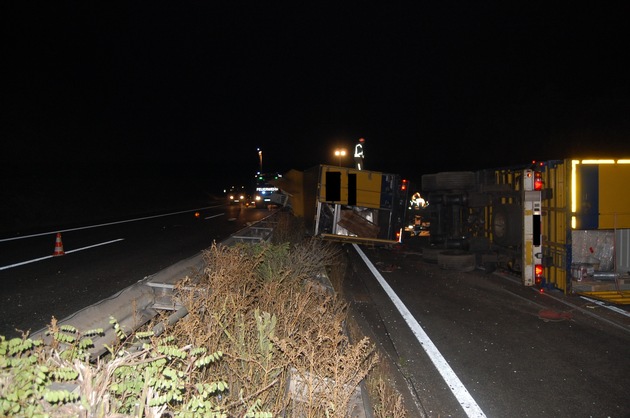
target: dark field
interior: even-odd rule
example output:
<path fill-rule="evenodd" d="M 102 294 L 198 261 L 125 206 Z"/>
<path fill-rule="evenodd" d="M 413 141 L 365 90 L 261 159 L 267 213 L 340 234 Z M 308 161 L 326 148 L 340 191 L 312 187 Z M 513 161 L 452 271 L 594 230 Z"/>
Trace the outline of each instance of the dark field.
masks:
<path fill-rule="evenodd" d="M 131 215 L 148 215 L 166 210 L 187 209 L 207 205 L 223 192 L 225 186 L 219 176 L 204 170 L 173 166 L 146 166 L 118 168 L 114 167 L 104 168 L 59 165 L 48 169 L 4 168 L 0 188 L 0 236 L 5 237 L 50 228 L 70 227 L 88 222 L 104 222 Z"/>

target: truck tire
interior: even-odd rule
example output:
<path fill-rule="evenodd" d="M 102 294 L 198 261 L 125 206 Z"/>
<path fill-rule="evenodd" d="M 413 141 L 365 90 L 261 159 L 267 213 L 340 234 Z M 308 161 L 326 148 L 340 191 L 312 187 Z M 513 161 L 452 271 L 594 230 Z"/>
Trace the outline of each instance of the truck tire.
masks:
<path fill-rule="evenodd" d="M 473 188 L 475 183 L 475 173 L 470 171 L 464 171 L 460 172 L 441 172 L 436 174 L 435 182 L 437 190 L 469 190 Z"/>
<path fill-rule="evenodd" d="M 455 250 L 448 250 L 438 254 L 438 259 L 437 261 L 440 268 L 448 270 L 463 272 L 467 272 L 475 270 L 476 264 L 476 258 L 474 254 L 465 251 Z"/>
<path fill-rule="evenodd" d="M 521 210 L 519 205 L 507 205 L 494 205 L 492 209 L 492 224 L 493 242 L 501 246 L 510 247 L 518 246 L 520 244 L 520 240 L 522 228 L 522 223 Z"/>

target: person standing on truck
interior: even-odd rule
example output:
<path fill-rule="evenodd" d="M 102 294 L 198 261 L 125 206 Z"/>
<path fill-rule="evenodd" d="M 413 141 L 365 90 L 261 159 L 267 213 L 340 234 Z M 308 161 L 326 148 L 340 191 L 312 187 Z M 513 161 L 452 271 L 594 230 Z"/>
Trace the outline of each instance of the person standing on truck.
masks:
<path fill-rule="evenodd" d="M 363 170 L 364 168 L 364 156 L 363 145 L 365 141 L 365 139 L 364 138 L 360 138 L 358 143 L 355 145 L 354 154 L 354 159 L 356 164 L 356 168 L 359 170 Z"/>

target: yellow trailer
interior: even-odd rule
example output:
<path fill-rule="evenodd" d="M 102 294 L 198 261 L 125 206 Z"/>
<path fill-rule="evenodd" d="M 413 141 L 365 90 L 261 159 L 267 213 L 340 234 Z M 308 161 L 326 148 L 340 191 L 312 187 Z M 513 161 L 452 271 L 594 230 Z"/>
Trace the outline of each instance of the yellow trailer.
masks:
<path fill-rule="evenodd" d="M 543 249 L 544 285 L 562 290 L 566 293 L 577 293 L 619 304 L 630 304 L 630 192 L 630 159 L 567 159 L 538 163 L 544 184 L 542 196 L 542 221 L 541 225 Z"/>
<path fill-rule="evenodd" d="M 302 172 L 291 169 L 277 185 L 290 196 L 289 201 L 294 213 L 303 218 L 310 233 L 325 239 L 374 245 L 399 243 L 404 221 L 404 212 L 406 208 L 407 190 L 399 175 L 330 165 L 318 165 Z"/>

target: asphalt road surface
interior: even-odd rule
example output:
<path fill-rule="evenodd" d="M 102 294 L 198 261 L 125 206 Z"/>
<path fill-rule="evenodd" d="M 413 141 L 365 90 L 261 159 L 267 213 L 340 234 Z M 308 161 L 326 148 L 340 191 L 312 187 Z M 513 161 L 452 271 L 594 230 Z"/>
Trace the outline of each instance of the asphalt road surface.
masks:
<path fill-rule="evenodd" d="M 564 295 L 560 292 L 541 294 L 506 277 L 477 271 L 465 273 L 441 270 L 437 265 L 422 261 L 421 248 L 412 245 L 394 249 L 346 246 L 353 270 L 346 281 L 345 293 L 351 305 L 351 313 L 387 355 L 391 365 L 399 371 L 401 387 L 408 391 L 407 403 L 419 416 L 442 417 L 486 416 L 492 417 L 630 417 L 630 317 L 627 310 L 617 313 L 574 295 Z M 409 314 L 406 319 L 376 278 L 379 274 Z M 376 271 L 376 276 L 361 257 L 357 248 L 366 255 Z M 436 349 L 443 362 L 432 357 L 431 346 Z M 443 376 L 452 377 L 445 369 L 450 369 L 456 380 L 448 380 Z M 413 321 L 422 330 L 413 333 Z M 428 341 L 417 336 L 422 333 L 426 334 Z"/>
<path fill-rule="evenodd" d="M 22 331 L 36 331 L 46 327 L 52 316 L 62 319 L 83 308 L 99 301 L 179 261 L 190 257 L 211 246 L 214 241 L 219 242 L 240 229 L 269 215 L 268 210 L 226 205 L 222 202 L 198 210 L 194 208 L 174 213 L 164 213 L 157 216 L 123 219 L 108 224 L 86 225 L 80 229 L 62 230 L 61 240 L 65 255 L 53 257 L 57 231 L 50 231 L 19 239 L 6 239 L 11 237 L 0 237 L 0 334 L 9 337 L 19 336 Z"/>

